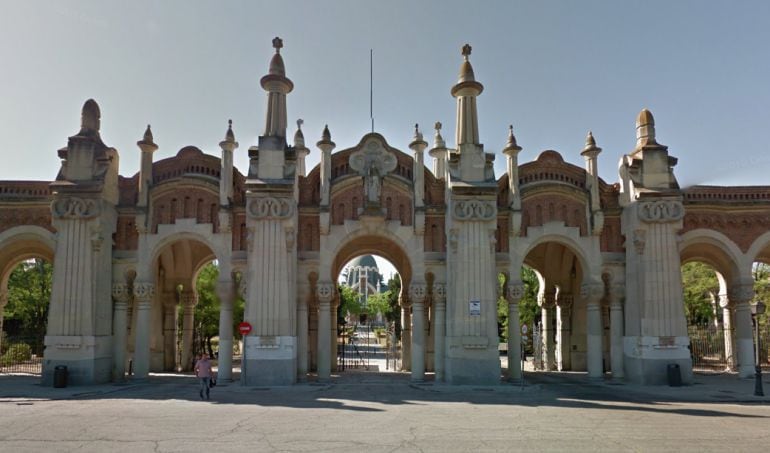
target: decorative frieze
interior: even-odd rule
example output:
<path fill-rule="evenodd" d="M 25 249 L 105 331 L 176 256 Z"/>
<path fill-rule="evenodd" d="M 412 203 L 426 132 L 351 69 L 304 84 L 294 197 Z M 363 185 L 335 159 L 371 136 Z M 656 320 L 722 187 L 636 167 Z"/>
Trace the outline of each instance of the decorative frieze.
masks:
<path fill-rule="evenodd" d="M 147 302 L 153 299 L 155 294 L 155 285 L 151 283 L 143 282 L 135 282 L 133 285 L 133 291 L 135 298 L 139 301 L 143 302 Z"/>
<path fill-rule="evenodd" d="M 250 218 L 259 219 L 286 219 L 291 217 L 294 213 L 293 199 L 287 198 L 268 197 L 260 197 L 250 198 L 247 203 L 247 212 Z"/>
<path fill-rule="evenodd" d="M 321 303 L 330 303 L 334 295 L 335 285 L 330 282 L 325 283 L 319 283 L 317 286 L 317 294 L 318 298 Z"/>
<path fill-rule="evenodd" d="M 507 298 L 510 303 L 518 303 L 524 294 L 525 288 L 523 284 L 507 284 Z"/>
<path fill-rule="evenodd" d="M 409 296 L 410 300 L 416 303 L 422 303 L 427 295 L 427 285 L 420 283 L 411 283 L 409 289 Z"/>
<path fill-rule="evenodd" d="M 684 216 L 684 207 L 681 201 L 675 200 L 660 200 L 656 201 L 643 202 L 639 203 L 638 214 L 641 221 L 648 222 L 663 223 L 680 221 Z"/>
<path fill-rule="evenodd" d="M 116 304 L 126 304 L 130 296 L 129 286 L 124 283 L 116 283 L 112 285 L 112 296 Z"/>
<path fill-rule="evenodd" d="M 98 199 L 89 198 L 67 197 L 58 199 L 52 202 L 51 211 L 55 218 L 64 219 L 89 219 L 100 215 L 101 211 Z"/>

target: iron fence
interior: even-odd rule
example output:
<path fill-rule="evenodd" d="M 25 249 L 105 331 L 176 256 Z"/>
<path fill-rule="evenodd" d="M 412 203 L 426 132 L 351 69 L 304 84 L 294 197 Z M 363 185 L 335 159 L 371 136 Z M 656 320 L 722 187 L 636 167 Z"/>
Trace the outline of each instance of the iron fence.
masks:
<path fill-rule="evenodd" d="M 737 363 L 736 353 L 737 349 L 734 330 L 728 331 L 730 342 L 729 349 L 725 340 L 726 330 L 712 324 L 688 326 L 688 333 L 690 340 L 690 350 L 694 370 L 734 370 Z M 768 356 L 770 345 L 770 325 L 760 327 L 759 338 L 760 348 L 759 346 L 760 363 L 763 368 L 770 368 L 770 363 Z"/>
<path fill-rule="evenodd" d="M 44 350 L 43 338 L 25 336 L 9 335 L 5 332 L 0 331 L 0 374 L 19 374 L 42 375 L 43 350 Z"/>

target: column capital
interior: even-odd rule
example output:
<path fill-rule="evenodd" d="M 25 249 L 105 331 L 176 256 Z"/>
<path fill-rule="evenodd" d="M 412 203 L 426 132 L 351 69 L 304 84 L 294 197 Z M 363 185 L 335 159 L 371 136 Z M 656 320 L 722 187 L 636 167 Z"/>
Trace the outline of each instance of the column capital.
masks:
<path fill-rule="evenodd" d="M 574 296 L 571 294 L 561 294 L 561 292 L 556 300 L 556 305 L 560 308 L 570 308 L 573 304 L 574 300 Z"/>
<path fill-rule="evenodd" d="M 131 295 L 130 289 L 128 284 L 122 283 L 113 283 L 112 288 L 112 297 L 114 301 L 116 306 L 121 304 L 124 308 L 127 305 Z M 2 305 L 2 299 L 0 299 L 0 305 Z"/>
<path fill-rule="evenodd" d="M 236 293 L 234 288 L 233 281 L 228 279 L 229 280 L 221 280 L 217 281 L 215 290 L 216 294 L 220 301 L 220 304 L 228 303 L 232 303 Z"/>
<path fill-rule="evenodd" d="M 750 303 L 754 296 L 754 292 L 753 283 L 746 283 L 742 284 L 731 285 L 728 289 L 728 294 L 729 304 L 732 305 L 746 304 Z"/>
<path fill-rule="evenodd" d="M 594 304 L 598 305 L 601 299 L 605 293 L 604 289 L 604 285 L 600 283 L 589 282 L 581 285 L 581 297 L 586 298 L 589 305 Z"/>
<path fill-rule="evenodd" d="M 320 304 L 330 304 L 334 297 L 334 293 L 336 290 L 334 283 L 330 282 L 321 282 L 317 284 L 316 293 Z"/>
<path fill-rule="evenodd" d="M 155 293 L 155 284 L 148 282 L 135 282 L 133 285 L 133 294 L 137 301 L 149 301 L 154 297 Z"/>
<path fill-rule="evenodd" d="M 437 305 L 446 303 L 446 285 L 442 283 L 443 284 L 433 284 L 433 295 L 434 301 Z"/>
<path fill-rule="evenodd" d="M 180 299 L 181 303 L 185 308 L 189 308 L 194 307 L 197 303 L 198 296 L 196 291 L 182 291 L 180 294 Z"/>
<path fill-rule="evenodd" d="M 425 298 L 427 294 L 427 284 L 419 282 L 421 283 L 411 283 L 409 289 L 409 298 L 413 303 L 422 304 L 425 302 Z"/>
<path fill-rule="evenodd" d="M 545 308 L 547 309 L 555 307 L 555 293 L 544 293 L 538 297 L 538 304 L 541 308 Z"/>
<path fill-rule="evenodd" d="M 521 282 L 513 282 L 507 284 L 506 291 L 506 298 L 509 304 L 518 304 L 521 299 L 524 295 L 525 291 L 525 285 Z"/>

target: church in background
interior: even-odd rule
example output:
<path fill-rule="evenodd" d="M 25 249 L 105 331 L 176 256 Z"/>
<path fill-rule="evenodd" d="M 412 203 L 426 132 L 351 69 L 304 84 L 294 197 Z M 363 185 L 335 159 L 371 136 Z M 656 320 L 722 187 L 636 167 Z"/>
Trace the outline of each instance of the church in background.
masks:
<path fill-rule="evenodd" d="M 356 291 L 360 296 L 359 300 L 362 306 L 366 306 L 367 301 L 370 296 L 375 294 L 384 293 L 388 288 L 387 283 L 380 272 L 376 262 L 372 255 L 363 255 L 352 260 L 346 267 L 342 277 L 345 285 Z M 381 325 L 384 321 L 382 314 L 378 314 L 373 322 Z M 356 321 L 348 318 L 348 322 Z"/>

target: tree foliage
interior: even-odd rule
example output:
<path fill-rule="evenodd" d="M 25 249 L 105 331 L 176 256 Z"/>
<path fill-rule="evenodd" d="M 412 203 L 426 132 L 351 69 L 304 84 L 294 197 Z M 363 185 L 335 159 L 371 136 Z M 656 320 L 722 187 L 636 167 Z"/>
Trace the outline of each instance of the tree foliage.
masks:
<path fill-rule="evenodd" d="M 705 324 L 713 321 L 719 310 L 715 310 L 713 298 L 718 296 L 719 290 L 719 283 L 713 268 L 706 264 L 701 262 L 690 262 L 685 264 L 681 267 L 682 281 L 685 310 L 685 314 L 689 325 L 694 325 Z"/>
<path fill-rule="evenodd" d="M 20 263 L 10 274 L 8 284 L 8 302 L 4 311 L 4 316 L 6 324 L 15 323 L 19 326 L 18 334 L 36 341 L 42 344 L 47 328 L 48 313 L 51 293 L 53 266 L 49 263 L 40 259 L 32 259 Z"/>
<path fill-rule="evenodd" d="M 208 264 L 200 271 L 196 283 L 196 288 L 198 295 L 198 301 L 195 307 L 195 335 L 199 342 L 198 351 L 206 351 L 210 356 L 214 356 L 212 340 L 219 336 L 219 320 L 221 304 L 216 294 L 216 287 L 219 276 L 219 269 L 213 262 Z M 237 328 L 238 324 L 243 320 L 245 303 L 238 293 L 233 305 L 233 325 L 234 339 L 239 340 L 241 336 Z M 236 288 L 239 282 L 234 281 Z"/>
<path fill-rule="evenodd" d="M 537 302 L 537 296 L 539 288 L 539 284 L 535 271 L 525 265 L 521 269 L 520 278 L 524 285 L 524 294 L 519 302 L 519 323 L 531 326 L 539 312 L 539 308 Z M 506 341 L 508 329 L 508 304 L 505 298 L 501 296 L 498 300 L 497 306 L 498 322 L 498 330 L 500 341 Z M 505 274 L 498 274 L 498 282 L 500 293 L 504 295 L 503 286 L 506 283 Z"/>

